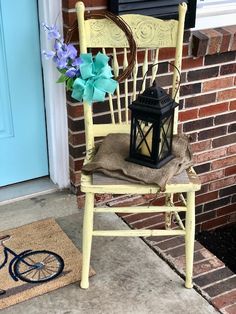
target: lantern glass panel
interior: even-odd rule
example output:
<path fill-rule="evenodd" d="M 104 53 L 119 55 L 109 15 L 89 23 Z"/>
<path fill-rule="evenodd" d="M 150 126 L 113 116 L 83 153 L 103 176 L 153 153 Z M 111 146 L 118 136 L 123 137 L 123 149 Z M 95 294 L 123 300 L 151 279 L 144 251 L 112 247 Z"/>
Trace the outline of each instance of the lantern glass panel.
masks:
<path fill-rule="evenodd" d="M 153 124 L 149 122 L 138 119 L 137 118 L 137 122 L 136 127 L 137 125 L 136 132 L 136 152 L 144 156 L 151 157 L 152 149 L 153 126 Z"/>
<path fill-rule="evenodd" d="M 173 119 L 172 114 L 171 116 L 165 117 L 161 122 L 160 134 L 159 153 L 159 160 L 161 160 L 163 159 L 171 153 L 171 147 L 172 133 Z"/>

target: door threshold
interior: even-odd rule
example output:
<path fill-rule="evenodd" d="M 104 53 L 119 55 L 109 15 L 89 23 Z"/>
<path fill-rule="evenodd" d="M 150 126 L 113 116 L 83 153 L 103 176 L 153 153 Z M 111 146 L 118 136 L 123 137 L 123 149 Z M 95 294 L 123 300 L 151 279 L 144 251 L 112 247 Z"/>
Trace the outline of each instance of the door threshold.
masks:
<path fill-rule="evenodd" d="M 27 181 L 15 184 L 9 185 L 0 189 L 0 206 L 3 205 L 11 203 L 17 201 L 37 196 L 39 195 L 51 193 L 56 191 L 59 190 L 58 185 L 54 184 L 50 179 L 49 177 L 42 177 L 44 178 L 40 178 Z"/>

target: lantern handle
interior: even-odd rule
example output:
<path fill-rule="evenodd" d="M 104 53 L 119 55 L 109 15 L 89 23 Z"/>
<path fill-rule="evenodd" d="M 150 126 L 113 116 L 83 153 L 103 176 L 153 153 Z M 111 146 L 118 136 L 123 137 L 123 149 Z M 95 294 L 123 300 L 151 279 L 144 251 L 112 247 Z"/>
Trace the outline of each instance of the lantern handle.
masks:
<path fill-rule="evenodd" d="M 174 67 L 177 71 L 179 75 L 179 79 L 178 86 L 176 90 L 175 96 L 174 97 L 174 101 L 175 99 L 177 94 L 180 88 L 181 78 L 181 74 L 179 70 L 175 65 L 168 61 L 165 62 L 168 64 L 169 64 Z M 144 76 L 143 75 L 143 80 L 144 80 L 146 76 L 150 69 L 151 69 L 156 65 L 160 64 L 160 62 L 153 64 L 150 66 L 149 67 Z M 139 94 L 140 96 L 140 92 L 141 92 L 139 89 Z"/>

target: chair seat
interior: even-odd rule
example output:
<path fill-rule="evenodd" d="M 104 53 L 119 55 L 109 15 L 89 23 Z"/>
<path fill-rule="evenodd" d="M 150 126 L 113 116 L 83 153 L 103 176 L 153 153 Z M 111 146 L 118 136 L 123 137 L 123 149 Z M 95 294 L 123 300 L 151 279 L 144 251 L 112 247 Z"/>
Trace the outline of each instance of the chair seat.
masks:
<path fill-rule="evenodd" d="M 114 193 L 115 191 L 119 194 L 152 194 L 160 192 L 160 188 L 156 185 L 148 185 L 132 183 L 131 182 L 115 178 L 109 177 L 101 173 L 97 172 L 92 175 L 88 175 L 82 174 L 81 179 L 81 192 L 106 193 Z M 185 170 L 178 175 L 174 176 L 166 186 L 165 193 L 178 193 L 183 192 L 196 191 L 200 190 L 201 186 L 200 180 L 192 168 L 188 168 L 190 169 Z"/>

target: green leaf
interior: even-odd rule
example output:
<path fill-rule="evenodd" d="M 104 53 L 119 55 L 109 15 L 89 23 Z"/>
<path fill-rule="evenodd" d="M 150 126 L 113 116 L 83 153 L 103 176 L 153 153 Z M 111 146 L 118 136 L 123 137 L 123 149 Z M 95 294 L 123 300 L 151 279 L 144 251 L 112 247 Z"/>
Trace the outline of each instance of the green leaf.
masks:
<path fill-rule="evenodd" d="M 66 76 L 67 75 L 62 74 L 61 75 L 56 82 L 57 83 L 61 83 L 65 82 L 70 78 Z"/>
<path fill-rule="evenodd" d="M 68 69 L 61 69 L 57 68 L 60 73 L 64 74 L 67 70 Z"/>
<path fill-rule="evenodd" d="M 74 79 L 73 78 L 69 78 L 67 81 L 66 85 L 67 89 L 68 90 L 72 90 L 73 82 L 74 84 Z"/>

